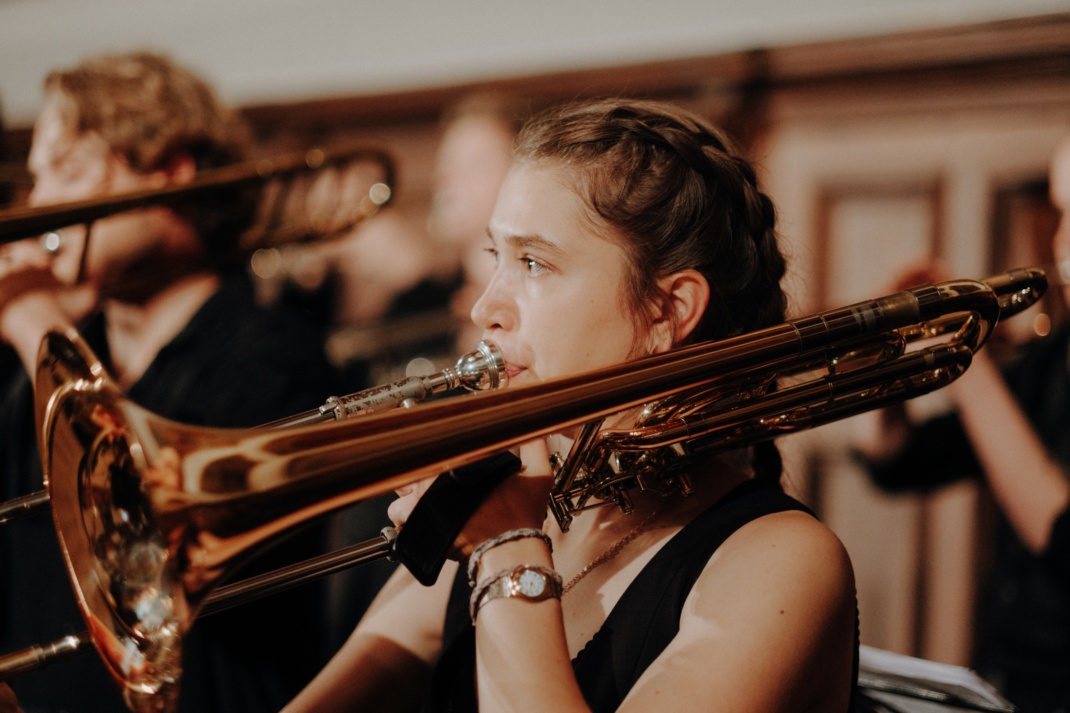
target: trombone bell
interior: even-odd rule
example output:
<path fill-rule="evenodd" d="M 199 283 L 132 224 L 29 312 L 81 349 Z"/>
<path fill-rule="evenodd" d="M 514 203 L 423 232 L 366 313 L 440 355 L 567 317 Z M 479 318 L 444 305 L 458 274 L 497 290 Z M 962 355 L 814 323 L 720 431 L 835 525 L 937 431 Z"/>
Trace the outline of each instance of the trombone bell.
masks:
<path fill-rule="evenodd" d="M 194 428 L 165 420 L 126 400 L 81 338 L 74 332 L 48 334 L 40 351 L 36 385 L 39 433 L 48 493 L 36 494 L 35 500 L 51 501 L 57 531 L 80 609 L 109 671 L 121 685 L 131 710 L 169 710 L 181 676 L 181 640 L 203 604 L 218 606 L 216 586 L 261 544 L 301 522 L 385 492 L 401 484 L 382 479 L 377 469 L 364 487 L 346 468 L 345 458 L 318 460 L 304 443 L 298 457 L 288 459 L 282 453 L 294 428 L 327 419 L 340 420 L 416 403 L 438 392 L 462 388 L 474 391 L 500 388 L 506 380 L 501 352 L 487 341 L 441 372 L 330 399 L 321 408 L 246 431 Z M 333 485 L 313 495 L 294 495 L 285 486 L 324 465 L 334 474 Z M 411 480 L 434 472 L 411 468 Z M 221 589 L 245 590 L 242 582 Z M 396 449 L 397 444 L 388 441 L 382 448 Z"/>

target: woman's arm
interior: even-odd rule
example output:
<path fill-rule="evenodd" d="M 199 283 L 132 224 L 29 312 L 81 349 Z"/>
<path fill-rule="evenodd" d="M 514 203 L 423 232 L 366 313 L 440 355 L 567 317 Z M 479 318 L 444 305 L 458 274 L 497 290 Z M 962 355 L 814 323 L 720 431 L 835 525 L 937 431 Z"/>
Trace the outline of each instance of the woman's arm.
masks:
<path fill-rule="evenodd" d="M 509 598 L 488 600 L 479 610 L 476 620 L 476 670 L 479 707 L 481 711 L 588 711 L 573 673 L 565 636 L 560 600 L 554 597 L 535 602 Z M 468 521 L 458 541 L 458 548 L 471 555 L 471 547 L 510 530 L 541 527 L 546 517 L 546 504 L 551 481 L 546 442 L 537 440 L 522 445 L 519 450 L 525 468 L 522 473 L 507 479 L 495 489 Z M 482 553 L 476 573 L 478 592 L 481 584 L 500 572 L 521 565 L 534 565 L 553 569 L 553 560 L 547 543 L 538 538 L 524 538 L 505 542 Z M 419 493 L 418 487 L 391 505 L 391 519 L 402 523 Z"/>
<path fill-rule="evenodd" d="M 981 464 L 990 489 L 1020 539 L 1034 554 L 1046 550 L 1054 521 L 1070 505 L 1070 482 L 1050 456 L 1007 387 L 1000 373 L 983 351 L 974 356 L 970 369 L 948 388 L 958 408 L 960 417 Z"/>
<path fill-rule="evenodd" d="M 435 584 L 429 588 L 422 585 L 400 566 L 380 592 L 351 636 L 328 664 L 305 689 L 284 709 L 284 713 L 335 713 L 409 711 L 415 709 L 423 698 L 428 675 L 442 645 L 442 630 L 447 602 L 457 563 L 447 563 Z"/>
<path fill-rule="evenodd" d="M 560 599 L 551 598 L 537 603 L 513 599 L 494 599 L 479 610 L 476 620 L 477 684 L 480 711 L 553 711 L 557 713 L 589 711 L 574 675 L 568 650 Z M 534 539 L 524 539 L 494 548 L 484 555 L 480 570 L 488 575 L 519 564 L 536 565 L 553 568 L 552 557 L 544 542 Z"/>

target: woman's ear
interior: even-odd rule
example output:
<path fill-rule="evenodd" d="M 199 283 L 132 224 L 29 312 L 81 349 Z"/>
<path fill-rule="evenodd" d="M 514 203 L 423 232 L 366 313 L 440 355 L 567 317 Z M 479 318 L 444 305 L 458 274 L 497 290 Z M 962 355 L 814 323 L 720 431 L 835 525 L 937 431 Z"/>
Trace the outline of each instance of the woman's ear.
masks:
<path fill-rule="evenodd" d="M 666 276 L 658 280 L 658 286 L 663 298 L 661 313 L 654 323 L 652 331 L 653 347 L 652 353 L 660 353 L 668 350 L 685 339 L 697 326 L 704 314 L 710 298 L 710 289 L 706 278 L 695 269 L 686 269 Z"/>

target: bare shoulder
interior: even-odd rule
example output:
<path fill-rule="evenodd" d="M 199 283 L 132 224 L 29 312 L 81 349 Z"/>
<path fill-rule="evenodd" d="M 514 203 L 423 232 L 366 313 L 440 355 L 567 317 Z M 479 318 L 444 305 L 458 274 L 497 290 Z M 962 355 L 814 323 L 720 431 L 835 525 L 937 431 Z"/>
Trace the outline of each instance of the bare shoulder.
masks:
<path fill-rule="evenodd" d="M 737 530 L 710 558 L 687 598 L 681 616 L 678 634 L 633 690 L 624 711 L 641 710 L 657 701 L 695 710 L 710 710 L 710 701 L 718 701 L 726 709 L 770 712 L 807 710 L 816 712 L 846 710 L 852 684 L 856 623 L 854 582 L 850 561 L 840 540 L 827 527 L 806 513 L 791 511 L 764 516 Z"/>
<path fill-rule="evenodd" d="M 708 562 L 696 585 L 698 591 L 716 591 L 721 604 L 736 601 L 750 609 L 766 601 L 772 608 L 771 612 L 781 613 L 778 603 L 811 606 L 821 603 L 833 608 L 850 607 L 852 615 L 855 601 L 853 570 L 846 550 L 839 538 L 825 525 L 810 515 L 797 511 L 788 511 L 764 516 L 747 524 L 727 539 Z"/>
<path fill-rule="evenodd" d="M 747 524 L 727 539 L 718 552 L 726 559 L 743 558 L 755 564 L 759 562 L 777 563 L 785 567 L 804 567 L 810 564 L 823 564 L 822 569 L 831 574 L 844 573 L 843 569 L 850 570 L 850 562 L 843 544 L 835 533 L 819 520 L 802 511 L 787 511 L 763 516 Z"/>

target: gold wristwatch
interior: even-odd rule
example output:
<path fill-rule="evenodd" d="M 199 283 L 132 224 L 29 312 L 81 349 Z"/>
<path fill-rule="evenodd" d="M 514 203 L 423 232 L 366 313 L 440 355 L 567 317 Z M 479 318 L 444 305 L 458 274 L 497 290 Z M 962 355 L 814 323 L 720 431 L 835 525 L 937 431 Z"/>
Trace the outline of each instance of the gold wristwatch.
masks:
<path fill-rule="evenodd" d="M 489 601 L 499 598 L 516 598 L 526 601 L 535 602 L 553 598 L 560 598 L 563 590 L 562 579 L 556 571 L 546 567 L 534 565 L 521 565 L 499 574 L 481 587 L 472 601 L 471 614 L 473 621 L 481 608 Z"/>

